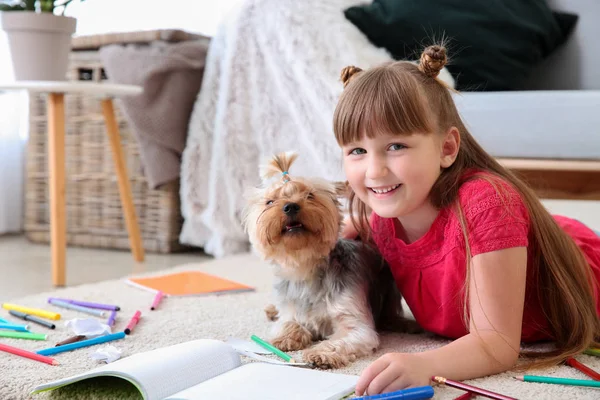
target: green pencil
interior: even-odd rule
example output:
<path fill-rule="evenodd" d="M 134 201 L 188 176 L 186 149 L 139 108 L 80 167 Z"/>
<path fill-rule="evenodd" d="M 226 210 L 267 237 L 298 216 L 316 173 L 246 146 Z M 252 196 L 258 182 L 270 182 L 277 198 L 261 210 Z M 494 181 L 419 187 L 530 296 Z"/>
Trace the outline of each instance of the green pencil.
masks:
<path fill-rule="evenodd" d="M 252 335 L 251 338 L 252 340 L 267 350 L 271 351 L 272 352 L 278 356 L 286 361 L 286 362 L 295 363 L 295 360 L 290 356 L 269 343 L 263 340 L 255 335 Z"/>
<path fill-rule="evenodd" d="M 27 332 L 16 332 L 0 331 L 0 337 L 13 338 L 21 339 L 38 340 L 47 340 L 47 336 L 46 334 L 42 334 Z"/>
<path fill-rule="evenodd" d="M 529 375 L 522 376 L 518 376 L 513 378 L 526 382 L 533 382 L 544 383 L 557 384 L 577 386 L 594 387 L 600 387 L 600 381 L 589 380 L 575 379 L 566 378 L 552 377 Z"/>
<path fill-rule="evenodd" d="M 584 354 L 596 356 L 600 356 L 600 349 L 594 348 L 589 348 L 583 351 Z"/>

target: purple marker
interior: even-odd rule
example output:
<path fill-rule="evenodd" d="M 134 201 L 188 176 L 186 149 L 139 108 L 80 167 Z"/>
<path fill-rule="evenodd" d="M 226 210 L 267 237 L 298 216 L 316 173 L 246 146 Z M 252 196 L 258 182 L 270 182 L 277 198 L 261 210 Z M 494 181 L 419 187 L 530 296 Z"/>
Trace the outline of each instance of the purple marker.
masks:
<path fill-rule="evenodd" d="M 114 310 L 112 310 L 107 322 L 107 325 L 111 327 L 115 325 L 115 323 L 117 312 Z"/>
<path fill-rule="evenodd" d="M 50 297 L 48 300 L 49 304 L 53 300 L 57 300 L 77 305 L 90 308 L 106 310 L 110 310 L 119 311 L 120 307 L 115 305 L 111 305 L 99 303 L 95 303 L 75 300 L 60 298 L 56 298 Z"/>

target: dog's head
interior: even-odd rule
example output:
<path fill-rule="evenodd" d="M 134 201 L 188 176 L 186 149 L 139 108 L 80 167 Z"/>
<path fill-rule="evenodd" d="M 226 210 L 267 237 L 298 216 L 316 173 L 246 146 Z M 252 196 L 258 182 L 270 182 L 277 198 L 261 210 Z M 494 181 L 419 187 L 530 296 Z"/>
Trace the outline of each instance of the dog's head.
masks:
<path fill-rule="evenodd" d="M 262 167 L 263 186 L 257 188 L 247 196 L 249 201 L 245 211 L 244 224 L 252 244 L 266 259 L 273 260 L 284 266 L 297 267 L 328 255 L 337 242 L 342 222 L 341 205 L 338 198 L 345 190 L 345 185 L 331 182 L 318 178 L 303 178 L 290 175 L 289 169 L 297 157 L 296 153 L 282 153 L 275 156 Z M 267 182 L 275 176 L 275 182 Z"/>

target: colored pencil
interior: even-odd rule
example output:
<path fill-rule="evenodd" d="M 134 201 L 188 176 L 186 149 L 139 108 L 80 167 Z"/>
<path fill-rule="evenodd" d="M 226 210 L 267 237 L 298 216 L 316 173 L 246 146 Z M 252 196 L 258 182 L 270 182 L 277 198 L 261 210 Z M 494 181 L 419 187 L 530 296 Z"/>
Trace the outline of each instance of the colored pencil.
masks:
<path fill-rule="evenodd" d="M 57 300 L 86 307 L 90 308 L 106 310 L 111 311 L 120 311 L 120 306 L 100 303 L 89 302 L 76 300 L 62 298 L 58 298 L 50 297 L 47 301 L 53 300 Z"/>
<path fill-rule="evenodd" d="M 590 348 L 583 351 L 584 354 L 596 356 L 600 356 L 600 349 L 594 348 Z"/>
<path fill-rule="evenodd" d="M 127 325 L 124 331 L 124 333 L 128 335 L 133 331 L 134 327 L 138 324 L 139 320 L 141 317 L 141 311 L 137 310 L 134 314 L 134 315 L 130 320 Z"/>
<path fill-rule="evenodd" d="M 156 294 L 154 298 L 153 302 L 150 308 L 151 310 L 155 310 L 158 306 L 158 305 L 161 301 L 164 295 L 162 291 L 159 290 Z"/>
<path fill-rule="evenodd" d="M 27 332 L 29 331 L 29 327 L 28 325 L 24 325 L 0 322 L 0 329 L 5 329 L 23 332 Z"/>
<path fill-rule="evenodd" d="M 54 300 L 49 300 L 49 303 L 55 306 L 76 311 L 78 311 L 89 314 L 95 316 L 102 317 L 106 316 L 105 312 L 100 310 L 82 306 L 75 304 L 53 299 Z"/>
<path fill-rule="evenodd" d="M 27 314 L 19 311 L 14 310 L 10 310 L 9 313 L 14 316 L 21 319 L 35 323 L 48 328 L 51 329 L 55 329 L 55 324 L 32 315 Z"/>
<path fill-rule="evenodd" d="M 284 352 L 280 350 L 271 344 L 256 336 L 257 335 L 252 335 L 251 338 L 252 340 L 267 350 L 271 351 L 273 353 L 281 358 L 287 362 L 294 363 L 295 363 L 295 360 L 290 356 Z"/>
<path fill-rule="evenodd" d="M 0 331 L 0 337 L 13 338 L 19 339 L 38 340 L 47 340 L 47 336 L 46 334 L 42 334 L 27 332 L 20 332 L 4 331 Z"/>
<path fill-rule="evenodd" d="M 34 353 L 29 351 L 18 348 L 0 343 L 0 351 L 8 352 L 9 353 L 37 361 L 43 362 L 52 365 L 60 365 L 57 361 L 52 358 Z"/>
<path fill-rule="evenodd" d="M 117 311 L 116 310 L 112 310 L 110 315 L 107 321 L 107 325 L 112 327 L 113 326 L 115 325 L 116 315 Z"/>
<path fill-rule="evenodd" d="M 558 384 L 575 386 L 594 387 L 600 387 L 600 381 L 575 379 L 555 377 L 551 377 L 531 375 L 526 375 L 522 376 L 518 376 L 514 377 L 515 379 L 526 382 L 546 383 L 553 384 Z"/>
<path fill-rule="evenodd" d="M 474 394 L 470 392 L 467 392 L 455 398 L 454 400 L 469 400 L 476 396 Z"/>
<path fill-rule="evenodd" d="M 44 310 L 26 307 L 14 304 L 7 303 L 3 303 L 2 306 L 4 309 L 9 310 L 19 311 L 26 314 L 33 315 L 52 320 L 57 320 L 61 318 L 60 314 Z"/>
<path fill-rule="evenodd" d="M 409 388 L 387 393 L 375 395 L 369 395 L 360 397 L 356 397 L 356 400 L 422 400 L 429 399 L 434 396 L 434 391 L 433 387 L 429 386 L 423 386 L 421 387 Z"/>
<path fill-rule="evenodd" d="M 515 398 L 507 396 L 480 388 L 470 385 L 437 376 L 433 376 L 431 379 L 432 381 L 452 387 L 467 391 L 481 396 L 497 400 L 516 400 Z"/>
<path fill-rule="evenodd" d="M 10 321 L 8 321 L 2 318 L 0 318 L 0 323 L 10 323 Z"/>
<path fill-rule="evenodd" d="M 81 341 L 67 344 L 56 347 L 47 348 L 37 351 L 35 353 L 47 356 L 59 353 L 73 350 L 94 345 L 112 341 L 122 339 L 126 336 L 124 332 L 119 332 L 111 334 Z"/>
<path fill-rule="evenodd" d="M 600 381 L 600 373 L 597 372 L 583 364 L 571 357 L 570 357 L 564 362 L 568 365 L 578 370 L 588 376 L 597 381 Z"/>
<path fill-rule="evenodd" d="M 68 338 L 62 341 L 57 343 L 55 346 L 60 346 L 72 343 L 78 342 L 86 339 L 86 336 L 84 335 L 77 335 Z"/>

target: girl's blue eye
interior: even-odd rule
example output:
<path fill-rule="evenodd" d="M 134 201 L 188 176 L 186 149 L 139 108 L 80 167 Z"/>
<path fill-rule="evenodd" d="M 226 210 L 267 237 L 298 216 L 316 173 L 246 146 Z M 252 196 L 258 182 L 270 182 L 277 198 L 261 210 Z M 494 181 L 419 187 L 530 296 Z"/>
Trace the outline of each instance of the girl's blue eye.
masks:
<path fill-rule="evenodd" d="M 355 148 L 348 154 L 355 155 L 359 155 L 367 153 L 365 152 L 367 151 L 361 148 Z"/>
<path fill-rule="evenodd" d="M 396 144 L 391 144 L 389 147 L 390 150 L 392 150 L 396 151 L 401 150 L 405 148 L 406 148 L 406 146 L 402 144 L 394 143 Z"/>

